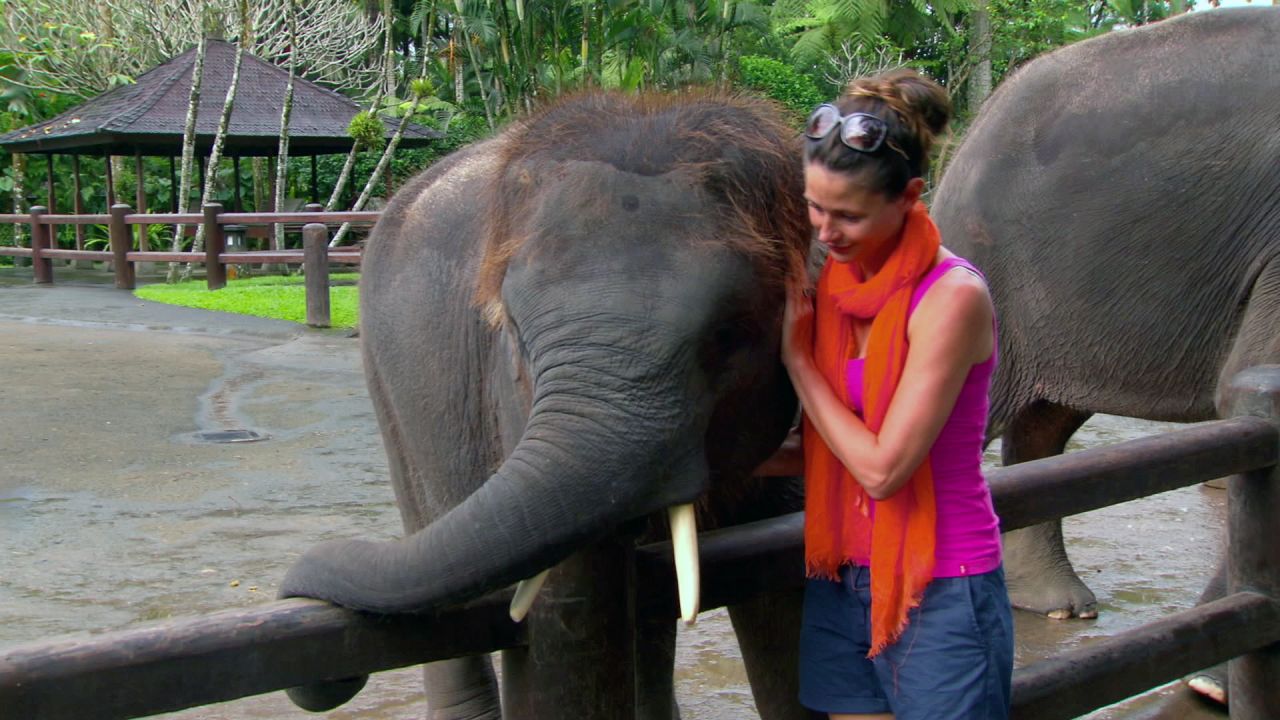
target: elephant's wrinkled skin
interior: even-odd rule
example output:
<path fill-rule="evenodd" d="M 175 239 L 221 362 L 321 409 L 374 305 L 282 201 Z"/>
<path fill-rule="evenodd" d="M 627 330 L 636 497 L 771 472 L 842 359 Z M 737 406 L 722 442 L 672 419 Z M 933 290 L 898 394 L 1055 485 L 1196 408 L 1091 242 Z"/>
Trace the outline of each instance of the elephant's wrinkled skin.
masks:
<path fill-rule="evenodd" d="M 535 575 L 577 550 L 674 504 L 698 500 L 701 526 L 735 523 L 800 508 L 795 482 L 751 478 L 751 470 L 778 446 L 795 415 L 795 399 L 777 354 L 787 267 L 806 252 L 809 237 L 794 137 L 763 104 L 706 97 L 674 99 L 589 95 L 561 103 L 495 138 L 450 157 L 399 191 L 374 229 L 365 254 L 361 287 L 361 329 L 367 378 L 389 456 L 397 499 L 409 537 L 395 544 L 331 543 L 313 549 L 289 572 L 281 594 L 323 598 L 353 608 L 382 612 L 422 611 L 466 600 Z M 803 717 L 795 699 L 793 652 L 799 603 L 790 595 L 730 609 L 763 717 Z M 429 717 L 497 717 L 497 697 L 488 658 L 470 658 L 427 667 Z M 660 718 L 672 714 L 671 672 L 674 623 L 662 623 L 653 637 L 642 638 L 641 715 Z"/>
<path fill-rule="evenodd" d="M 1224 391 L 1232 375 L 1248 366 L 1280 360 L 1280 7 L 1198 12 L 1130 31 L 1110 33 L 1054 52 L 1017 71 L 983 107 L 938 188 L 932 211 L 950 248 L 974 261 L 987 275 L 999 314 L 1001 364 L 994 381 L 991 432 L 1000 436 L 1006 465 L 1060 453 L 1073 432 L 1094 412 L 1170 421 L 1213 419 L 1230 408 Z M 1014 604 L 1057 616 L 1095 614 L 1095 598 L 1074 573 L 1063 548 L 1059 523 L 1005 535 L 1006 562 Z"/>

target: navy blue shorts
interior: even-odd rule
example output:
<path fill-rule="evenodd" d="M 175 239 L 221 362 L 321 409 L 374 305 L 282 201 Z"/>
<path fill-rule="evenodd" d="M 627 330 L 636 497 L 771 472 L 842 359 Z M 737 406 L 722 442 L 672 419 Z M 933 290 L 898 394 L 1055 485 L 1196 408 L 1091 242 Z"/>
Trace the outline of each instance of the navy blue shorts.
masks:
<path fill-rule="evenodd" d="M 981 575 L 934 579 L 926 589 L 921 605 L 909 612 L 909 622 L 900 639 L 871 660 L 866 657 L 870 647 L 869 616 L 869 570 L 864 567 L 844 567 L 839 582 L 810 578 L 806 585 L 800 659 L 800 701 L 808 709 L 829 713 L 893 713 L 895 720 L 1005 720 L 1009 715 L 1013 651 L 1012 615 L 1002 568 Z"/>

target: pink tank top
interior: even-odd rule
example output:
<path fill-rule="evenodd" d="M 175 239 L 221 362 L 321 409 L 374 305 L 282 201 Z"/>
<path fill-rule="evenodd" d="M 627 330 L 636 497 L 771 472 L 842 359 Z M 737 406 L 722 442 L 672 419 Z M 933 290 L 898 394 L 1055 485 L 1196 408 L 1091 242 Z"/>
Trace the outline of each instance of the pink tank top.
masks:
<path fill-rule="evenodd" d="M 988 390 L 997 359 L 994 349 L 990 358 L 972 366 L 951 413 L 929 453 L 934 478 L 937 513 L 937 539 L 934 577 L 953 577 L 985 573 L 997 568 L 1001 561 L 999 522 L 994 510 L 989 489 L 980 469 L 989 405 Z M 922 279 L 915 290 L 909 306 L 909 313 L 914 311 L 923 296 L 937 279 L 954 268 L 962 267 L 982 276 L 969 262 L 960 258 L 949 258 L 942 261 Z M 863 358 L 848 361 L 846 375 L 850 407 L 861 416 L 863 407 L 862 396 Z M 869 565 L 869 558 L 856 561 L 861 565 Z M 874 519 L 875 501 L 870 509 Z"/>

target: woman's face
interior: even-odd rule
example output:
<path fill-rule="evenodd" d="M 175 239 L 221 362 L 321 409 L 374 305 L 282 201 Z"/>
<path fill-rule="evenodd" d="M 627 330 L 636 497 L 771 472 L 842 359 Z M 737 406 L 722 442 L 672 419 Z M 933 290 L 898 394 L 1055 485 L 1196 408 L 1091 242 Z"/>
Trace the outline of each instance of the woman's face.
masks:
<path fill-rule="evenodd" d="M 913 180 L 898 198 L 890 199 L 883 193 L 868 189 L 853 176 L 829 169 L 820 163 L 807 163 L 805 170 L 805 196 L 809 210 L 809 218 L 820 242 L 827 246 L 830 255 L 835 261 L 845 263 L 857 261 L 865 267 L 878 268 L 893 249 L 908 212 L 919 197 L 918 179 Z"/>

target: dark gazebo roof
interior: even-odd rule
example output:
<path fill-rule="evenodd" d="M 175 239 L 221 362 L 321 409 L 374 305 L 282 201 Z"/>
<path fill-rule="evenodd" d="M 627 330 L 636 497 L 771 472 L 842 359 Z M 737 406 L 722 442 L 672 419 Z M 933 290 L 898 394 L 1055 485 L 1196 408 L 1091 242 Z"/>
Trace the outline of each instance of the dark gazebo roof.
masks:
<path fill-rule="evenodd" d="M 14 153 L 78 153 L 180 156 L 196 48 L 192 49 L 139 76 L 134 84 L 117 87 L 50 120 L 0 135 L 0 146 Z M 237 92 L 223 152 L 225 156 L 267 156 L 276 155 L 282 106 L 288 71 L 246 52 L 243 57 Z M 347 133 L 348 123 L 361 108 L 349 98 L 296 76 L 290 122 L 290 155 L 346 154 L 353 143 Z M 235 46 L 223 40 L 207 40 L 197 124 L 197 155 L 209 154 L 233 69 Z M 400 147 L 422 146 L 443 135 L 431 129 L 410 123 L 401 140 Z M 385 121 L 389 138 L 395 125 Z"/>

